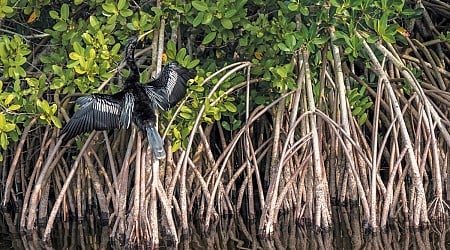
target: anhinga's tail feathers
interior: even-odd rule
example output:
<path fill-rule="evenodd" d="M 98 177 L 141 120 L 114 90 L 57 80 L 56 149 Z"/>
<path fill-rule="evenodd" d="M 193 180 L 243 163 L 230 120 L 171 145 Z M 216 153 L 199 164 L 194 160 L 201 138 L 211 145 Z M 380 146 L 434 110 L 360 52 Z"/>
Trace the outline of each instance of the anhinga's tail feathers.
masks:
<path fill-rule="evenodd" d="M 166 157 L 166 154 L 164 149 L 162 140 L 160 135 L 155 127 L 147 127 L 146 129 L 149 145 L 152 149 L 154 156 L 158 159 L 162 159 Z"/>

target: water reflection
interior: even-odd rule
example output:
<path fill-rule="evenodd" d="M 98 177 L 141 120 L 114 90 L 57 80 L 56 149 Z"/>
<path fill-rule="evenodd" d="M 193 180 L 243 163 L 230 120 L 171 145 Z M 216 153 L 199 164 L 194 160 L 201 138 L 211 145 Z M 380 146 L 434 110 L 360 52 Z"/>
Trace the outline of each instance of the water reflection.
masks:
<path fill-rule="evenodd" d="M 202 223 L 194 221 L 190 223 L 190 236 L 181 239 L 177 247 L 172 247 L 166 244 L 161 246 L 160 249 L 450 249 L 450 232 L 448 224 L 434 225 L 427 229 L 421 230 L 413 230 L 394 223 L 388 231 L 374 234 L 365 234 L 361 226 L 360 216 L 356 210 L 350 211 L 340 208 L 333 211 L 334 226 L 332 231 L 325 233 L 317 233 L 310 227 L 296 224 L 292 214 L 280 215 L 279 222 L 275 229 L 274 233 L 270 239 L 264 239 L 259 236 L 257 225 L 239 216 L 223 218 L 215 224 L 210 232 L 203 232 Z M 20 234 L 17 227 L 18 218 L 11 214 L 1 214 L 0 233 L 0 249 L 121 249 L 125 247 L 122 243 L 111 241 L 110 236 L 110 226 L 103 226 L 95 221 L 93 216 L 88 217 L 85 223 L 55 223 L 51 242 L 47 243 L 42 242 L 41 238 L 42 232 L 38 230 L 28 235 Z"/>

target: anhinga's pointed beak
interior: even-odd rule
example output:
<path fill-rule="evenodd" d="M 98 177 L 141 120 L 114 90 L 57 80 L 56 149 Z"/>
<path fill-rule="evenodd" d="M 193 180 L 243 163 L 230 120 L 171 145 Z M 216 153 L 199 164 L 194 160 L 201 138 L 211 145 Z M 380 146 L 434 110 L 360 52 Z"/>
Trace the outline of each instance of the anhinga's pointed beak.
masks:
<path fill-rule="evenodd" d="M 139 36 L 138 37 L 138 41 L 142 41 L 146 36 L 154 31 L 153 29 L 151 30 L 150 30 L 146 32 Z"/>

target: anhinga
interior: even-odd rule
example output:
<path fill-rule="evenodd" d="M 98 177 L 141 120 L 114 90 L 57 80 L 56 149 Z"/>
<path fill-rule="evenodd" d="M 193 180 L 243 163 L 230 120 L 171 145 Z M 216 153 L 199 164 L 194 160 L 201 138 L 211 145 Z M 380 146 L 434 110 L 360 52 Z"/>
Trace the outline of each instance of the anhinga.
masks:
<path fill-rule="evenodd" d="M 156 128 L 156 108 L 166 111 L 173 106 L 183 98 L 186 92 L 186 85 L 187 81 L 195 76 L 195 72 L 187 69 L 174 62 L 167 64 L 158 77 L 147 84 L 143 84 L 139 83 L 139 71 L 134 58 L 134 53 L 139 38 L 133 37 L 128 42 L 125 48 L 125 55 L 126 63 L 130 71 L 129 75 L 125 82 L 123 90 L 113 95 L 103 94 L 96 94 L 81 97 L 76 100 L 80 107 L 64 127 L 61 132 L 64 136 L 63 143 L 79 134 L 96 130 L 109 130 L 117 128 L 128 128 L 132 121 L 141 129 L 146 131 L 149 144 L 153 151 L 154 156 L 158 159 L 165 158 L 166 155 L 161 137 Z"/>

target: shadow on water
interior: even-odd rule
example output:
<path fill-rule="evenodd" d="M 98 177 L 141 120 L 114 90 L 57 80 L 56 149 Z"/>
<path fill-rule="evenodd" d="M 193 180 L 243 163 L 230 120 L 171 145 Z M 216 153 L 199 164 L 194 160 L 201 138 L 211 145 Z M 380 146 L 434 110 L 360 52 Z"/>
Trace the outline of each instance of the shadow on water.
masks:
<path fill-rule="evenodd" d="M 164 239 L 160 249 L 384 249 L 450 249 L 450 224 L 432 224 L 428 229 L 418 230 L 413 230 L 395 223 L 387 231 L 373 234 L 365 234 L 358 211 L 348 211 L 344 208 L 335 208 L 333 212 L 334 218 L 334 228 L 328 232 L 318 232 L 309 226 L 297 224 L 291 214 L 280 215 L 278 223 L 270 239 L 263 239 L 258 234 L 258 226 L 241 216 L 223 217 L 213 226 L 214 230 L 204 233 L 200 222 L 190 222 L 190 236 L 182 239 L 176 248 L 164 245 Z M 52 242 L 44 243 L 39 236 L 43 233 L 38 230 L 31 234 L 20 234 L 17 227 L 18 218 L 14 214 L 0 214 L 0 249 L 122 249 L 123 245 L 116 243 L 110 239 L 110 227 L 102 225 L 91 216 L 84 223 L 68 222 L 55 223 L 55 227 L 52 234 Z"/>

